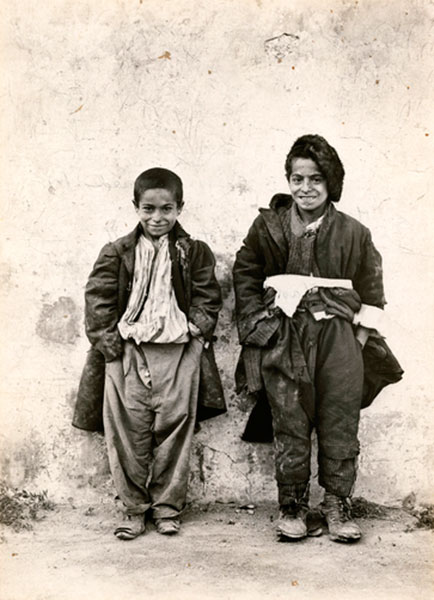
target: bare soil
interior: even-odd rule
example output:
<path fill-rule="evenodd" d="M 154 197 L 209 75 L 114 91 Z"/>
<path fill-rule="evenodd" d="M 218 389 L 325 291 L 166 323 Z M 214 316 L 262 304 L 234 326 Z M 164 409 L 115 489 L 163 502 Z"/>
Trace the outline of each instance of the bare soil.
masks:
<path fill-rule="evenodd" d="M 233 505 L 192 506 L 184 513 L 181 533 L 170 538 L 159 535 L 150 522 L 145 534 L 133 541 L 121 542 L 112 534 L 120 515 L 110 504 L 85 507 L 61 506 L 48 513 L 44 520 L 35 523 L 33 530 L 16 532 L 8 528 L 4 529 L 0 549 L 1 571 L 0 596 L 1 600 L 166 600 L 208 599 L 213 600 L 293 600 L 301 599 L 426 600 L 434 598 L 434 582 L 432 565 L 434 533 L 430 530 L 417 528 L 415 519 L 403 511 L 391 510 L 380 518 L 358 519 L 364 533 L 360 543 L 349 545 L 332 542 L 326 534 L 294 543 L 277 542 L 274 522 L 277 517 L 277 506 L 264 505 L 248 511 Z"/>

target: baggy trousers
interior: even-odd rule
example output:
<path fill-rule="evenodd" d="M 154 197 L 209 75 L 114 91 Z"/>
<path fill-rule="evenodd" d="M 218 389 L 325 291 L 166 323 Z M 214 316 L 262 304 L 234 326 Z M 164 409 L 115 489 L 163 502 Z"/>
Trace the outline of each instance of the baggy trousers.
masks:
<path fill-rule="evenodd" d="M 313 423 L 308 417 L 302 405 L 299 387 L 280 364 L 275 362 L 276 353 L 274 348 L 263 353 L 262 371 L 266 392 L 272 411 L 275 445 L 275 461 L 280 505 L 288 504 L 293 498 L 302 498 L 307 488 L 310 476 L 311 445 L 312 429 L 316 428 L 318 443 L 318 462 L 319 482 L 328 492 L 345 497 L 350 495 L 356 479 L 356 460 L 359 452 L 358 429 L 363 388 L 363 364 L 361 347 L 354 334 L 352 324 L 340 318 L 316 321 L 306 313 L 299 316 L 304 325 L 299 329 L 301 345 L 315 390 L 315 418 Z M 284 345 L 286 341 L 281 333 L 274 346 Z"/>
<path fill-rule="evenodd" d="M 130 341 L 125 342 L 123 357 L 106 364 L 106 372 L 103 417 L 110 469 L 117 493 L 129 514 L 140 514 L 152 507 L 154 518 L 177 517 L 185 505 L 188 483 L 190 451 L 194 431 L 199 383 L 202 344 L 194 338 L 186 344 L 136 344 Z"/>

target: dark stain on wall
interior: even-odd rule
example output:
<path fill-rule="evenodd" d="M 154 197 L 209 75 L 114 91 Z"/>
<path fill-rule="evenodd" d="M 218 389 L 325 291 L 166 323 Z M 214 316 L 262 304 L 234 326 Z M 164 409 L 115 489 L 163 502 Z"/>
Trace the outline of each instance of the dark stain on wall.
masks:
<path fill-rule="evenodd" d="M 65 395 L 66 402 L 69 407 L 73 409 L 75 408 L 75 405 L 77 397 L 78 388 L 74 388 L 69 392 Z"/>
<path fill-rule="evenodd" d="M 3 262 L 5 263 L 0 263 L 0 281 L 2 285 L 8 285 L 10 282 L 12 275 L 12 270 L 11 266 L 7 263 Z"/>
<path fill-rule="evenodd" d="M 197 457 L 198 463 L 199 478 L 201 483 L 204 484 L 206 480 L 206 476 L 204 468 L 204 464 L 205 460 L 204 455 L 204 450 L 203 445 L 199 444 L 198 444 L 194 447 L 194 451 Z"/>
<path fill-rule="evenodd" d="M 36 328 L 36 333 L 43 339 L 53 342 L 64 344 L 74 344 L 76 340 L 80 335 L 79 318 L 79 314 L 76 306 L 73 300 L 69 297 L 61 297 L 53 304 L 44 303 L 40 315 Z"/>
<path fill-rule="evenodd" d="M 32 432 L 27 440 L 25 440 L 18 445 L 12 448 L 9 456 L 3 455 L 1 461 L 0 466 L 1 478 L 8 482 L 12 481 L 17 486 L 21 486 L 33 481 L 46 466 L 45 462 L 46 458 L 46 454 L 43 440 L 40 437 L 36 432 Z"/>
<path fill-rule="evenodd" d="M 233 258 L 221 253 L 215 253 L 216 263 L 216 273 L 222 292 L 222 296 L 224 301 L 228 300 L 233 290 L 232 275 Z"/>

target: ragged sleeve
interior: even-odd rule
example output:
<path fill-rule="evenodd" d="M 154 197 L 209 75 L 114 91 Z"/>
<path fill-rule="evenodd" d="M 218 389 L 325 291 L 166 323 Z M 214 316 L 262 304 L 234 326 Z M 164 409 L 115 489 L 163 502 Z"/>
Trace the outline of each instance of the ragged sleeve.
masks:
<path fill-rule="evenodd" d="M 378 307 L 383 308 L 386 303 L 384 294 L 382 258 L 375 246 L 370 233 L 368 229 L 365 234 L 361 250 L 361 257 L 357 271 L 353 280 L 353 284 L 361 299 L 362 303 Z"/>
<path fill-rule="evenodd" d="M 190 321 L 199 328 L 203 336 L 207 339 L 211 338 L 217 322 L 218 314 L 222 305 L 222 299 L 220 286 L 215 275 L 215 259 L 211 250 L 207 244 L 198 240 L 194 240 L 191 247 L 190 262 L 191 292 L 191 297 L 188 317 Z"/>
<path fill-rule="evenodd" d="M 240 343 L 249 345 L 262 346 L 266 345 L 279 326 L 280 318 L 269 309 L 265 300 L 264 290 L 265 272 L 265 261 L 260 242 L 262 216 L 259 215 L 250 228 L 241 248 L 237 253 L 233 269 L 233 275 L 236 305 L 236 317 Z"/>
<path fill-rule="evenodd" d="M 112 243 L 108 243 L 102 249 L 94 265 L 85 289 L 85 328 L 87 337 L 93 346 L 102 353 L 107 361 L 113 360 L 122 354 L 123 344 L 117 326 L 120 317 L 118 313 L 118 296 L 120 257 Z"/>

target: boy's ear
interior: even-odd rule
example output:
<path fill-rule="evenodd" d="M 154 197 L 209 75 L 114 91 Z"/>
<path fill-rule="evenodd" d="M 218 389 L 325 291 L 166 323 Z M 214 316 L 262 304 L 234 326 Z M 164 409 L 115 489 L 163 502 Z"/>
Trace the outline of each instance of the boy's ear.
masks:
<path fill-rule="evenodd" d="M 179 215 L 182 211 L 184 206 L 184 202 L 181 202 L 177 204 L 178 213 Z"/>

